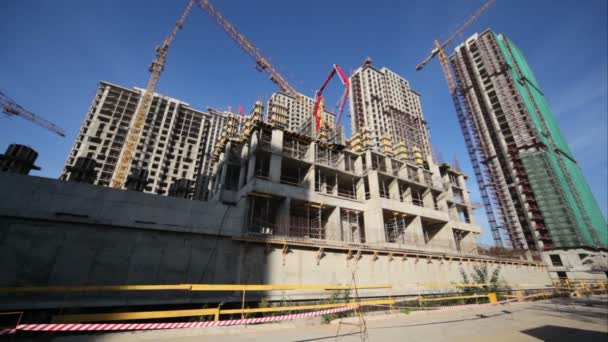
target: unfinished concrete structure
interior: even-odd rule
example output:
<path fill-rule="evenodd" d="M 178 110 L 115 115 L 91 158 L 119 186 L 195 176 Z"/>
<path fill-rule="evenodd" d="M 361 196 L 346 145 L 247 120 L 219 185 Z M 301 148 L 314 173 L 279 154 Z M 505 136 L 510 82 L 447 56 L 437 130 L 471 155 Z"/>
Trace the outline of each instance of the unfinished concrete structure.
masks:
<path fill-rule="evenodd" d="M 469 123 L 482 157 L 481 164 L 485 166 L 484 173 L 478 172 L 494 190 L 494 204 L 499 210 L 503 227 L 511 244 L 516 248 L 537 250 L 567 247 L 606 247 L 608 243 L 608 229 L 606 222 L 580 169 L 523 54 L 506 36 L 487 30 L 480 34 L 476 34 L 457 47 L 450 60 L 458 81 L 459 90 Z"/>
<path fill-rule="evenodd" d="M 540 262 L 513 257 L 506 258 L 464 248 L 461 252 L 438 245 L 442 251 L 424 251 L 441 237 L 433 236 L 428 246 L 374 241 L 384 240 L 383 227 L 372 227 L 370 222 L 365 221 L 366 243 L 348 242 L 328 239 L 337 235 L 333 229 L 324 231 L 327 239 L 306 238 L 315 232 L 302 220 L 290 237 L 270 234 L 272 227 L 248 221 L 248 203 L 254 196 L 263 199 L 263 193 L 248 193 L 234 205 L 211 201 L 204 202 L 109 188 L 78 182 L 64 182 L 60 180 L 0 172 L 0 188 L 4 190 L 0 200 L 0 255 L 4 268 L 0 275 L 0 287 L 25 286 L 40 286 L 192 284 L 235 284 L 350 285 L 354 270 L 358 285 L 393 285 L 392 289 L 361 291 L 360 296 L 415 295 L 426 291 L 436 293 L 443 289 L 436 287 L 419 287 L 420 283 L 448 283 L 462 281 L 460 271 L 472 272 L 475 265 L 487 264 L 490 270 L 499 267 L 502 281 L 523 284 L 525 288 L 540 288 L 551 284 L 546 269 Z M 242 292 L 153 291 L 124 292 L 73 292 L 69 294 L 48 292 L 0 293 L 0 310 L 17 310 L 80 307 L 123 306 L 241 302 Z M 328 296 L 328 291 L 293 291 L 288 293 L 291 300 L 318 299 Z M 424 218 L 424 225 L 437 221 L 447 220 L 447 213 L 416 206 Z M 255 188 L 298 188 L 254 177 L 246 185 Z M 250 295 L 246 299 L 258 302 L 262 296 L 270 300 L 283 300 L 285 295 L 280 290 Z M 303 200 L 291 199 L 290 207 L 298 210 L 296 217 L 302 217 L 307 207 L 300 206 Z M 377 198 L 380 202 L 397 204 L 399 210 L 410 211 L 409 206 L 396 200 Z M 336 197 L 340 207 L 349 208 L 357 201 Z M 333 198 L 333 196 L 301 189 L 317 198 Z M 330 212 L 327 220 L 336 221 L 337 215 Z M 474 225 L 457 223 L 465 230 Z M 419 224 L 416 217 L 408 230 Z M 352 231 L 348 224 L 344 218 L 346 232 Z M 447 226 L 443 233 L 454 230 Z M 379 218 L 378 212 L 370 214 Z M 258 206 L 255 211 L 265 210 Z"/>
<path fill-rule="evenodd" d="M 38 154 L 35 150 L 27 146 L 18 144 L 10 144 L 7 148 L 5 154 L 0 154 L 0 172 L 10 172 L 28 175 L 32 170 L 40 170 L 40 168 L 34 164 L 37 158 Z"/>
<path fill-rule="evenodd" d="M 310 123 L 313 113 L 314 103 L 314 99 L 299 93 L 299 101 L 294 96 L 281 92 L 275 92 L 268 100 L 267 107 L 269 120 L 273 122 L 278 126 L 293 132 L 303 132 Z M 324 110 L 320 112 L 324 121 L 333 123 L 335 120 L 335 113 Z"/>
<path fill-rule="evenodd" d="M 350 95 L 351 121 L 352 139 L 362 139 L 365 145 L 360 150 L 369 146 L 378 147 L 390 154 L 393 148 L 401 150 L 412 161 L 417 158 L 425 161 L 432 156 L 430 140 L 420 101 L 420 95 L 411 88 L 407 80 L 386 68 L 376 69 L 368 58 L 363 66 L 357 69 L 350 78 L 351 86 Z"/>
<path fill-rule="evenodd" d="M 251 236 L 274 238 L 289 238 L 322 243 L 326 241 L 345 244 L 364 244 L 379 247 L 396 247 L 470 254 L 477 254 L 476 237 L 482 230 L 473 221 L 472 206 L 465 183 L 466 176 L 447 165 L 436 165 L 431 161 L 424 162 L 426 167 L 370 149 L 358 153 L 345 146 L 331 143 L 286 130 L 262 121 L 263 108 L 260 103 L 237 134 L 226 136 L 218 143 L 216 153 L 218 159 L 212 183 L 212 200 L 238 206 L 246 215 L 243 219 L 247 231 Z"/>
<path fill-rule="evenodd" d="M 157 194 L 168 195 L 173 184 L 179 180 L 181 185 L 190 184 L 187 198 L 206 199 L 208 178 L 211 171 L 210 159 L 215 143 L 220 136 L 226 121 L 229 117 L 239 117 L 235 114 L 209 109 L 206 113 L 193 109 L 185 102 L 155 93 L 140 140 L 127 184 L 134 185 L 127 188 Z M 61 179 L 68 180 L 75 179 L 71 175 L 73 169 L 78 169 L 77 161 L 81 158 L 87 158 L 96 162 L 97 171 L 92 182 L 97 185 L 109 186 L 134 113 L 140 102 L 142 90 L 138 88 L 130 89 L 102 81 L 65 164 Z"/>

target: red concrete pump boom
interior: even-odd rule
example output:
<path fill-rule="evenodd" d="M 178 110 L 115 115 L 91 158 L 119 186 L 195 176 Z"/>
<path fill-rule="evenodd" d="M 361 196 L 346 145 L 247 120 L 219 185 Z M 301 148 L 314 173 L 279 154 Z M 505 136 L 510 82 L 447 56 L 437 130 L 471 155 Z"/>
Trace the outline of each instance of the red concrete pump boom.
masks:
<path fill-rule="evenodd" d="M 334 75 L 338 74 L 342 84 L 346 87 L 342 97 L 342 101 L 339 112 L 336 118 L 336 128 L 340 125 L 342 114 L 343 113 L 348 96 L 350 88 L 350 83 L 348 78 L 340 66 L 334 63 L 332 70 L 320 88 L 316 93 L 313 114 L 315 121 L 315 125 L 316 131 L 319 131 L 321 124 L 321 116 L 319 112 L 320 103 L 323 98 L 323 92 L 327 85 Z"/>

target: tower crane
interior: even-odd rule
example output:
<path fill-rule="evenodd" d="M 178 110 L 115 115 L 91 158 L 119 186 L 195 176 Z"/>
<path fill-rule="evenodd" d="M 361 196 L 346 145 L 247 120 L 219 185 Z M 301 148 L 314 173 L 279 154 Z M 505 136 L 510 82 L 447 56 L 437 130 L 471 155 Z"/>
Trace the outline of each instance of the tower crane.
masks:
<path fill-rule="evenodd" d="M 65 137 L 65 133 L 62 128 L 47 120 L 34 114 L 31 112 L 25 109 L 7 96 L 4 93 L 0 92 L 0 108 L 2 112 L 10 116 L 18 116 L 30 121 L 37 125 L 46 129 L 62 137 Z"/>
<path fill-rule="evenodd" d="M 490 194 L 495 194 L 491 182 L 485 180 L 481 168 L 479 156 L 482 151 L 479 139 L 476 135 L 476 131 L 470 127 L 473 125 L 472 119 L 472 115 L 467 105 L 465 100 L 461 102 L 460 97 L 462 94 L 455 81 L 453 71 L 451 67 L 446 53 L 444 49 L 453 42 L 456 37 L 463 33 L 465 29 L 493 4 L 496 0 L 489 0 L 474 13 L 447 39 L 442 44 L 437 40 L 434 41 L 434 48 L 426 58 L 416 66 L 417 72 L 421 70 L 436 56 L 438 56 L 456 111 L 460 127 L 462 131 L 469 156 L 473 167 L 485 210 L 487 215 L 494 241 L 497 246 L 503 246 L 502 236 L 501 238 L 499 220 L 501 220 L 495 213 L 490 198 Z"/>
<path fill-rule="evenodd" d="M 160 75 L 163 71 L 166 60 L 167 52 L 177 33 L 182 27 L 184 22 L 196 0 L 189 0 L 189 1 L 184 11 L 176 23 L 173 29 L 163 42 L 161 46 L 156 49 L 156 56 L 149 68 L 151 74 L 146 88 L 142 95 L 141 101 L 136 111 L 133 119 L 133 123 L 127 134 L 126 140 L 111 182 L 111 187 L 116 188 L 121 188 L 125 183 L 137 145 L 142 133 L 146 116 L 150 108 L 153 97 Z"/>
<path fill-rule="evenodd" d="M 283 91 L 294 96 L 298 100 L 300 95 L 294 87 L 290 85 L 286 79 L 279 73 L 251 42 L 232 25 L 208 0 L 199 0 L 198 4 L 202 11 L 209 15 L 229 36 L 241 49 L 255 61 L 257 70 L 267 72 L 270 76 L 270 80 L 278 86 Z"/>

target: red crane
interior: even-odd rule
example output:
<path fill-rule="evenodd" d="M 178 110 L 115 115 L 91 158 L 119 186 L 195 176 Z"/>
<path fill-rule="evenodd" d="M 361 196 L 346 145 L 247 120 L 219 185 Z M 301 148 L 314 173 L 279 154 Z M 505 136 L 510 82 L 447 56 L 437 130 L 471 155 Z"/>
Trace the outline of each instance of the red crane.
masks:
<path fill-rule="evenodd" d="M 313 110 L 313 116 L 315 120 L 315 127 L 316 131 L 319 131 L 321 124 L 321 116 L 319 112 L 320 103 L 323 99 L 323 92 L 327 85 L 334 75 L 338 74 L 339 77 L 342 83 L 345 87 L 345 90 L 342 96 L 340 108 L 335 123 L 336 127 L 340 126 L 341 119 L 345 106 L 348 96 L 350 88 L 350 83 L 348 78 L 340 66 L 334 63 L 332 70 L 326 79 L 323 84 L 316 93 L 315 98 L 315 102 Z"/>

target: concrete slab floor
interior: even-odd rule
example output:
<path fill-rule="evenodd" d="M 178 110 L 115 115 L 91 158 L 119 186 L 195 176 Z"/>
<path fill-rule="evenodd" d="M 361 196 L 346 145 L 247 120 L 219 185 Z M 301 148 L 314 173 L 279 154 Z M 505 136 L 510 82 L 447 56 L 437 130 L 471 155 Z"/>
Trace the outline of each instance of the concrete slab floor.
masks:
<path fill-rule="evenodd" d="M 608 296 L 595 296 L 590 298 L 580 299 L 559 299 L 522 303 L 493 307 L 437 312 L 419 312 L 406 314 L 366 317 L 366 323 L 368 334 L 368 341 L 469 341 L 574 341 L 579 342 L 608 340 Z M 217 342 L 234 341 L 263 341 L 267 342 L 282 341 L 300 342 L 325 341 L 362 341 L 359 326 L 352 324 L 352 320 L 348 320 L 346 324 L 315 325 L 296 323 L 262 325 L 243 327 L 225 327 L 143 332 L 119 333 L 96 335 L 68 336 L 40 336 L 40 340 L 63 341 L 99 341 L 103 342 L 118 341 L 193 341 L 212 340 Z"/>

